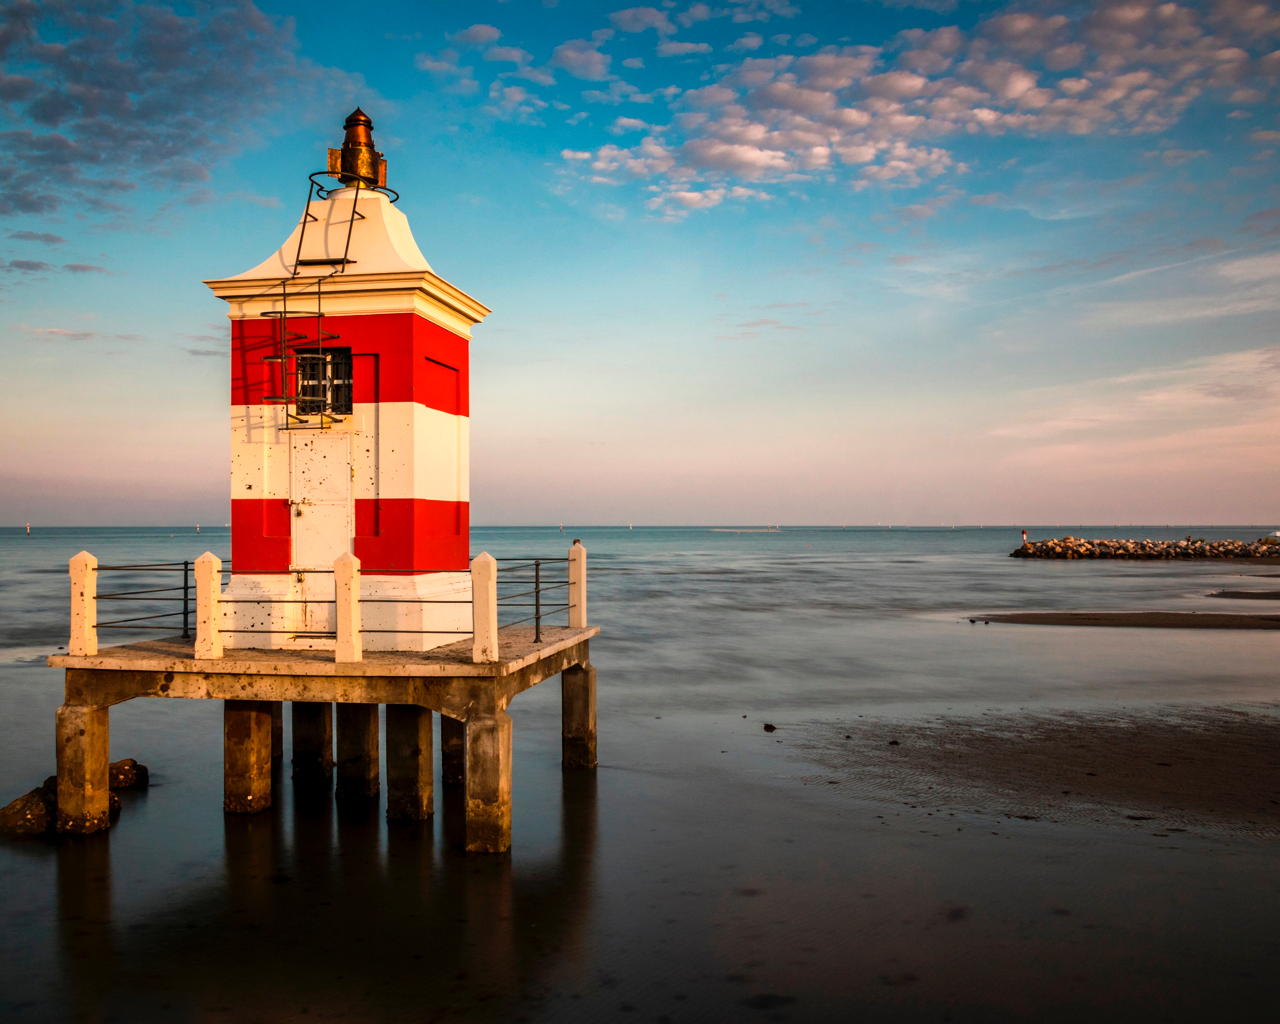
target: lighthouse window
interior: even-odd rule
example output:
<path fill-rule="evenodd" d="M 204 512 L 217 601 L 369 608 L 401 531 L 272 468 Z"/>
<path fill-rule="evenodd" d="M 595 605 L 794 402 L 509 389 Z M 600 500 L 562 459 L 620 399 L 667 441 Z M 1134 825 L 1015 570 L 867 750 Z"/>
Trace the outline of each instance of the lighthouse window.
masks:
<path fill-rule="evenodd" d="M 340 415 L 352 413 L 352 357 L 350 348 L 327 348 L 323 349 L 301 349 L 296 351 L 297 381 L 297 414 L 302 415 L 318 415 L 322 413 Z"/>

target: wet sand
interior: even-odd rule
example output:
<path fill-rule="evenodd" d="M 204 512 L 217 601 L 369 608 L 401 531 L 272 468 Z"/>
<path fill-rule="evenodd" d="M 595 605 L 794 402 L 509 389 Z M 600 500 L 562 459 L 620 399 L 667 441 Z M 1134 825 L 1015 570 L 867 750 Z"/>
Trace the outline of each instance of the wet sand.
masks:
<path fill-rule="evenodd" d="M 1001 623 L 1059 626 L 1079 626 L 1125 628 L 1266 630 L 1280 629 L 1280 615 L 1256 615 L 1229 613 L 1168 612 L 1162 611 L 1136 612 L 1031 611 L 1023 612 L 983 614 L 971 617 L 971 621 Z"/>
<path fill-rule="evenodd" d="M 943 811 L 963 810 L 1000 817 L 1145 829 L 1156 836 L 1191 830 L 1225 836 L 1275 837 L 1280 834 L 1280 711 L 1270 706 L 1231 708 L 1163 708 L 943 716 L 915 723 L 857 720 L 821 729 L 801 743 L 820 765 L 842 775 L 845 783 L 883 799 Z"/>

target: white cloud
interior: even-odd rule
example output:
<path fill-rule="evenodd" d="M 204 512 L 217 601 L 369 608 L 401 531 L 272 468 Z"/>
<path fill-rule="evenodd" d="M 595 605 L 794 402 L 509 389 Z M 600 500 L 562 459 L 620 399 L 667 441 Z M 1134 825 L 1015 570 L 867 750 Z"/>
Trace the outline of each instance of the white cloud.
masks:
<path fill-rule="evenodd" d="M 731 143 L 716 139 L 703 138 L 690 140 L 682 146 L 682 154 L 691 166 L 729 172 L 749 178 L 755 178 L 767 173 L 787 170 L 792 165 L 786 154 L 781 151 L 748 144 Z"/>
<path fill-rule="evenodd" d="M 507 46 L 497 46 L 487 49 L 483 56 L 484 60 L 492 62 L 509 62 L 521 65 L 528 63 L 533 57 L 529 52 L 517 47 Z"/>
<path fill-rule="evenodd" d="M 660 56 L 681 56 L 699 53 L 711 53 L 711 46 L 706 43 L 698 43 L 665 41 L 659 44 L 657 51 Z"/>
<path fill-rule="evenodd" d="M 827 46 L 815 53 L 797 54 L 788 34 L 770 37 L 784 51 L 770 57 L 747 56 L 715 67 L 700 86 L 677 94 L 664 138 L 675 161 L 657 183 L 694 192 L 731 185 L 734 176 L 759 182 L 845 174 L 855 189 L 880 184 L 910 186 L 967 169 L 949 150 L 949 139 L 971 135 L 1136 134 L 1161 132 L 1180 120 L 1190 105 L 1211 90 L 1240 104 L 1276 96 L 1280 51 L 1256 26 L 1271 23 L 1234 0 L 1217 0 L 1213 9 L 1126 0 L 1085 7 L 1073 15 L 1032 10 L 1007 11 L 981 21 L 971 33 L 954 26 L 901 32 L 882 46 Z M 741 22 L 792 16 L 791 3 L 744 2 L 697 5 L 665 17 L 681 26 L 723 16 Z M 660 27 L 656 6 L 618 12 L 614 23 L 635 32 Z M 1173 167 L 1202 156 L 1199 150 L 1167 145 L 1149 148 L 1150 158 Z M 667 39 L 658 44 L 663 55 L 707 52 L 707 45 Z M 763 33 L 753 31 L 739 36 L 729 51 L 750 54 L 763 46 Z M 1046 212 L 1037 216 L 1077 216 L 1098 210 L 1097 200 L 1080 197 L 1067 212 Z M 1280 141 L 1280 131 L 1263 126 L 1252 137 L 1267 146 Z M 610 89 L 613 100 L 633 98 L 625 89 Z"/>
<path fill-rule="evenodd" d="M 618 11 L 609 15 L 610 20 L 615 27 L 624 32 L 637 33 L 652 29 L 663 35 L 669 35 L 676 31 L 675 27 L 664 12 L 652 7 L 635 7 Z"/>
<path fill-rule="evenodd" d="M 476 46 L 490 44 L 497 41 L 501 36 L 501 31 L 492 25 L 482 24 L 473 24 L 473 25 L 451 36 L 452 41 L 463 45 Z"/>
<path fill-rule="evenodd" d="M 600 44 L 593 40 L 575 39 L 560 44 L 552 51 L 551 64 L 562 69 L 577 78 L 592 81 L 603 81 L 609 77 L 610 56 L 600 52 L 598 48 Z"/>
<path fill-rule="evenodd" d="M 688 105 L 696 107 L 709 107 L 718 106 L 733 101 L 738 97 L 736 91 L 719 85 L 713 85 L 691 90 L 684 93 L 683 99 Z"/>
<path fill-rule="evenodd" d="M 652 127 L 646 122 L 639 119 L 627 117 L 617 117 L 608 130 L 613 134 L 622 134 L 630 132 L 643 131 L 648 131 Z"/>
<path fill-rule="evenodd" d="M 1177 325 L 1183 323 L 1280 312 L 1280 254 L 1270 254 L 1223 260 L 1212 266 L 1212 274 L 1183 271 L 1181 276 L 1169 278 L 1148 297 L 1095 303 L 1087 309 L 1084 320 L 1085 326 L 1110 329 Z M 1146 272 L 1175 271 L 1203 261 L 1195 260 Z M 1121 276 L 1127 280 L 1145 272 Z"/>

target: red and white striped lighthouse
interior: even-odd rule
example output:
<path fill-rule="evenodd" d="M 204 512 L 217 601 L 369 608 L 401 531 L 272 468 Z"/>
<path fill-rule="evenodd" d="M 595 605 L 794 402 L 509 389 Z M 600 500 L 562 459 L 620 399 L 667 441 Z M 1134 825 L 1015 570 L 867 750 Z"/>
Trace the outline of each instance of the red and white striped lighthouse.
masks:
<path fill-rule="evenodd" d="M 343 149 L 329 151 L 329 170 L 312 175 L 313 189 L 301 220 L 276 253 L 243 274 L 205 282 L 231 309 L 231 486 L 233 575 L 223 598 L 223 626 L 229 647 L 331 647 L 334 559 L 350 551 L 362 561 L 365 645 L 368 649 L 421 650 L 456 640 L 470 629 L 468 351 L 470 329 L 491 311 L 434 273 L 385 184 L 385 162 L 373 147 L 371 119 L 358 109 L 347 118 Z M 321 186 L 325 174 L 340 180 L 332 190 Z"/>

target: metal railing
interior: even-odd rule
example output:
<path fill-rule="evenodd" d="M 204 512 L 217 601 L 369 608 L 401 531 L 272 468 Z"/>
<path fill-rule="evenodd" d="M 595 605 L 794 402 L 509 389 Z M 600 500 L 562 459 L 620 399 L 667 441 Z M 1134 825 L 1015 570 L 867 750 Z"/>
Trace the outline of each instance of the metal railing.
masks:
<path fill-rule="evenodd" d="M 504 593 L 500 588 L 497 600 L 499 611 L 499 626 L 511 626 L 534 622 L 534 642 L 541 642 L 543 618 L 563 611 L 567 615 L 574 606 L 567 593 L 570 587 L 568 558 L 507 557 L 495 559 L 501 570 L 497 579 L 497 587 L 528 586 L 526 590 Z M 502 611 L 509 608 L 532 608 L 534 612 L 513 620 L 503 620 Z M 543 595 L 562 591 L 555 595 L 564 599 L 562 604 L 545 604 Z M 554 573 L 559 568 L 563 568 L 563 580 L 558 575 L 547 577 L 547 569 Z M 511 572 L 529 574 L 524 576 L 507 576 Z M 520 598 L 532 598 L 522 602 Z"/>
<path fill-rule="evenodd" d="M 166 632 L 178 626 L 179 622 L 157 621 L 180 619 L 181 637 L 188 638 L 192 635 L 192 618 L 195 608 L 193 561 L 176 562 L 98 565 L 92 569 L 99 575 L 96 602 L 123 602 L 142 603 L 141 614 L 103 621 L 100 615 L 94 623 L 95 629 L 141 632 Z M 112 581 L 115 586 L 126 587 L 141 582 L 165 582 L 167 586 L 147 586 L 143 589 L 115 590 L 103 592 L 101 574 L 107 572 L 123 574 Z M 160 580 L 148 581 L 139 578 L 162 573 Z M 153 609 L 177 605 L 173 610 L 157 611 Z M 230 562 L 224 563 L 224 572 L 230 572 Z M 174 574 L 181 574 L 175 582 Z M 152 625 L 139 625 L 148 622 Z"/>
<path fill-rule="evenodd" d="M 509 556 L 498 560 L 484 553 L 470 560 L 469 569 L 405 570 L 364 569 L 352 554 L 340 555 L 332 569 L 292 570 L 288 575 L 305 588 L 306 575 L 333 576 L 333 588 L 310 596 L 305 589 L 278 595 L 223 591 L 231 566 L 207 552 L 195 561 L 102 565 L 87 551 L 71 559 L 71 636 L 67 651 L 74 655 L 96 655 L 99 629 L 158 633 L 180 628 L 182 637 L 195 636 L 196 659 L 222 658 L 224 634 L 286 635 L 298 639 L 333 639 L 338 662 L 362 660 L 364 635 L 446 636 L 471 637 L 473 662 L 499 661 L 500 629 L 532 623 L 534 643 L 542 643 L 547 620 L 565 612 L 569 628 L 586 626 L 586 550 L 575 540 L 567 557 Z M 469 573 L 469 588 L 446 579 L 442 596 L 384 596 L 362 596 L 362 577 L 460 576 Z M 332 606 L 319 622 L 307 615 L 272 616 L 262 623 L 224 625 L 222 604 L 264 607 L 281 606 Z M 361 608 L 371 606 L 419 606 L 419 616 L 381 615 L 366 629 Z M 104 619 L 98 617 L 98 601 L 137 602 L 136 614 Z M 436 625 L 430 625 L 426 605 L 470 606 L 470 629 L 461 628 L 464 613 L 436 616 Z M 104 572 L 119 573 L 120 584 L 114 589 L 98 586 Z"/>

